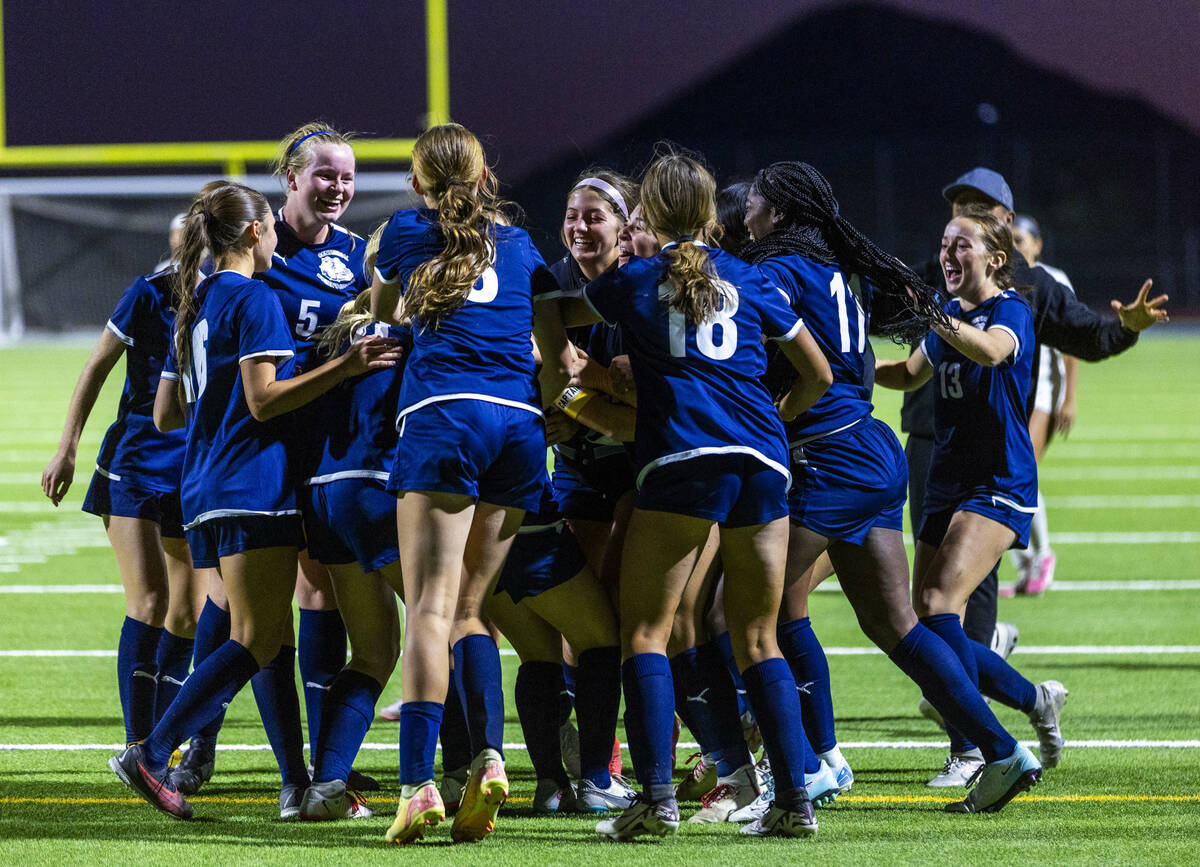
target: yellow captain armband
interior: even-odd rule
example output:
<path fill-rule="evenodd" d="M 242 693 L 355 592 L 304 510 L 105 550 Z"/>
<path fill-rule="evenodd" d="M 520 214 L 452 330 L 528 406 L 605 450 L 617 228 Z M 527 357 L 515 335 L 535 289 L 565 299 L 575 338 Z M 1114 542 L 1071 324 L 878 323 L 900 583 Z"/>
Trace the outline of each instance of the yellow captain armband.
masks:
<path fill-rule="evenodd" d="M 576 419 L 585 406 L 596 396 L 597 392 L 569 385 L 559 396 L 555 401 L 555 406 L 570 418 Z"/>

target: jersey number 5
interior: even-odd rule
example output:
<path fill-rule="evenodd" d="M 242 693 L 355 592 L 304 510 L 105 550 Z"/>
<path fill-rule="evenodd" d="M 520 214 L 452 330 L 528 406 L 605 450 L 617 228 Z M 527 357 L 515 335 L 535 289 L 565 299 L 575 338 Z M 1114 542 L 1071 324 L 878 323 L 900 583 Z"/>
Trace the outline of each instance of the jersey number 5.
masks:
<path fill-rule="evenodd" d="M 739 297 L 736 291 L 724 293 L 722 307 L 707 320 L 696 327 L 696 344 L 702 355 L 714 360 L 725 360 L 733 355 L 737 346 L 737 327 L 733 318 L 737 312 L 739 305 Z M 669 336 L 670 352 L 673 357 L 686 357 L 686 333 L 687 323 L 685 313 L 672 307 L 669 310 Z M 714 329 L 720 327 L 719 343 L 715 338 Z"/>
<path fill-rule="evenodd" d="M 319 324 L 317 310 L 320 306 L 320 300 L 303 299 L 300 306 L 299 317 L 295 326 L 295 333 L 298 337 L 306 339 L 312 336 L 315 332 Z"/>

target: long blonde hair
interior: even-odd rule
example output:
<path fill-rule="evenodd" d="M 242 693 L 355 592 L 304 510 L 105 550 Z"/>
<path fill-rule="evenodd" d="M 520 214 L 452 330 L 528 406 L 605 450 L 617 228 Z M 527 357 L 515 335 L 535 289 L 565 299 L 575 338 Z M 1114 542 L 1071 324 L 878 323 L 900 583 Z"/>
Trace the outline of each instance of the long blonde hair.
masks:
<path fill-rule="evenodd" d="M 718 277 L 707 253 L 693 242 L 708 242 L 719 239 L 721 231 L 715 202 L 716 184 L 712 175 L 699 161 L 685 154 L 668 151 L 653 161 L 644 174 L 640 190 L 642 212 L 651 231 L 679 243 L 661 252 L 668 260 L 668 275 L 672 290 L 669 302 L 671 307 L 684 313 L 688 320 L 698 324 L 706 321 L 720 309 L 722 301 L 733 288 Z"/>
<path fill-rule="evenodd" d="M 368 287 L 343 305 L 334 321 L 322 329 L 318 342 L 318 350 L 330 358 L 350 341 L 355 331 L 362 326 L 375 320 L 370 311 L 370 291 Z M 367 240 L 363 269 L 364 276 L 373 273 L 382 234 L 387 224 L 376 227 Z"/>
<path fill-rule="evenodd" d="M 181 239 L 176 256 L 178 267 L 173 294 L 177 313 L 173 338 L 180 379 L 180 397 L 185 398 L 184 386 L 191 359 L 191 327 L 198 310 L 198 299 L 195 292 L 200 273 L 200 266 L 207 250 L 216 261 L 235 249 L 248 245 L 245 230 L 252 221 L 266 221 L 270 208 L 266 199 L 259 191 L 228 180 L 217 180 L 206 184 L 197 194 L 184 215 Z"/>
<path fill-rule="evenodd" d="M 488 169 L 481 144 L 475 136 L 459 124 L 451 123 L 427 129 L 415 142 L 412 160 L 413 172 L 423 188 L 423 192 L 436 203 L 437 225 L 445 247 L 435 256 L 419 265 L 412 273 L 405 293 L 404 308 L 414 324 L 436 329 L 441 320 L 462 306 L 475 283 L 492 263 L 495 249 L 495 228 L 502 203 L 498 198 L 496 178 Z"/>

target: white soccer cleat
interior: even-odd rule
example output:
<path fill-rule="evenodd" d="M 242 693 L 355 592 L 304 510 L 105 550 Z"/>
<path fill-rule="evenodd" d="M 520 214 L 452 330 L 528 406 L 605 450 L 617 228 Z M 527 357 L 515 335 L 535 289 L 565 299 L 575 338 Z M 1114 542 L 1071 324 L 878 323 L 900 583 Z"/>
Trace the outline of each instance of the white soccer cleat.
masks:
<path fill-rule="evenodd" d="M 715 788 L 704 795 L 701 801 L 701 809 L 688 819 L 689 823 L 705 824 L 729 821 L 732 814 L 754 802 L 760 793 L 753 764 L 745 764 L 727 778 L 719 778 Z"/>
<path fill-rule="evenodd" d="M 565 769 L 571 779 L 578 779 L 581 775 L 581 764 L 579 734 L 575 726 L 568 720 L 562 724 L 559 730 L 560 751 Z"/>
<path fill-rule="evenodd" d="M 990 649 L 1005 660 L 1010 656 L 1019 640 L 1019 629 L 1015 624 L 1004 622 L 997 622 L 994 627 L 993 635 L 990 644 Z"/>
<path fill-rule="evenodd" d="M 678 803 L 674 798 L 657 804 L 646 801 L 639 800 L 615 818 L 603 820 L 596 825 L 597 834 L 608 839 L 620 842 L 625 842 L 644 836 L 667 837 L 677 833 L 679 825 L 679 814 Z"/>
<path fill-rule="evenodd" d="M 1018 745 L 1010 757 L 986 764 L 979 775 L 978 782 L 963 801 L 950 803 L 944 808 L 946 812 L 963 813 L 998 812 L 1018 794 L 1028 790 L 1041 779 L 1042 769 L 1037 760 L 1025 747 Z"/>
<path fill-rule="evenodd" d="M 947 759 L 942 770 L 925 784 L 930 787 L 967 787 L 982 770 L 985 763 L 981 752 L 976 749 L 966 753 L 951 753 Z"/>
<path fill-rule="evenodd" d="M 398 721 L 400 718 L 403 699 L 398 699 L 397 701 L 380 709 L 378 713 L 381 718 L 391 721 Z"/>
<path fill-rule="evenodd" d="M 346 787 L 345 781 L 337 780 L 323 783 L 313 783 L 304 793 L 299 810 L 300 818 L 307 821 L 331 821 L 343 819 L 359 819 L 373 817 L 373 812 L 357 794 Z"/>
<path fill-rule="evenodd" d="M 817 832 L 817 822 L 811 803 L 805 803 L 802 810 L 796 811 L 785 810 L 772 806 L 763 817 L 741 828 L 739 832 L 743 835 L 765 837 L 774 836 L 800 838 L 813 837 Z"/>
<path fill-rule="evenodd" d="M 695 801 L 699 800 L 717 785 L 717 774 L 715 761 L 708 760 L 702 753 L 696 753 L 689 757 L 688 761 L 695 759 L 696 763 L 692 766 L 687 775 L 676 788 L 675 798 L 680 801 Z"/>
<path fill-rule="evenodd" d="M 603 814 L 613 810 L 624 810 L 632 806 L 636 800 L 636 792 L 620 775 L 610 775 L 610 786 L 605 790 L 585 778 L 576 784 L 576 811 L 584 813 Z"/>
<path fill-rule="evenodd" d="M 532 804 L 532 812 L 541 815 L 576 812 L 576 797 L 573 787 L 569 784 L 562 786 L 555 780 L 542 778 L 538 780 Z"/>
<path fill-rule="evenodd" d="M 1057 767 L 1060 761 L 1064 741 L 1059 725 L 1059 719 L 1069 692 L 1060 682 L 1049 680 L 1037 684 L 1038 698 L 1035 710 L 1029 717 L 1039 740 L 1039 754 L 1042 768 L 1047 769 Z"/>

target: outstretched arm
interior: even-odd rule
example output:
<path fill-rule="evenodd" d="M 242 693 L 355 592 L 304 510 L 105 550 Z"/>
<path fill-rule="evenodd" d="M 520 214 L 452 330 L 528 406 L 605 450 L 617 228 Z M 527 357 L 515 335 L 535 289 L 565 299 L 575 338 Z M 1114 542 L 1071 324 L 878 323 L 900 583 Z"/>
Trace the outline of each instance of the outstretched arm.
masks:
<path fill-rule="evenodd" d="M 884 387 L 897 390 L 914 391 L 930 379 L 932 372 L 932 367 L 923 352 L 918 348 L 911 353 L 907 360 L 877 360 L 875 371 L 875 383 Z"/>

